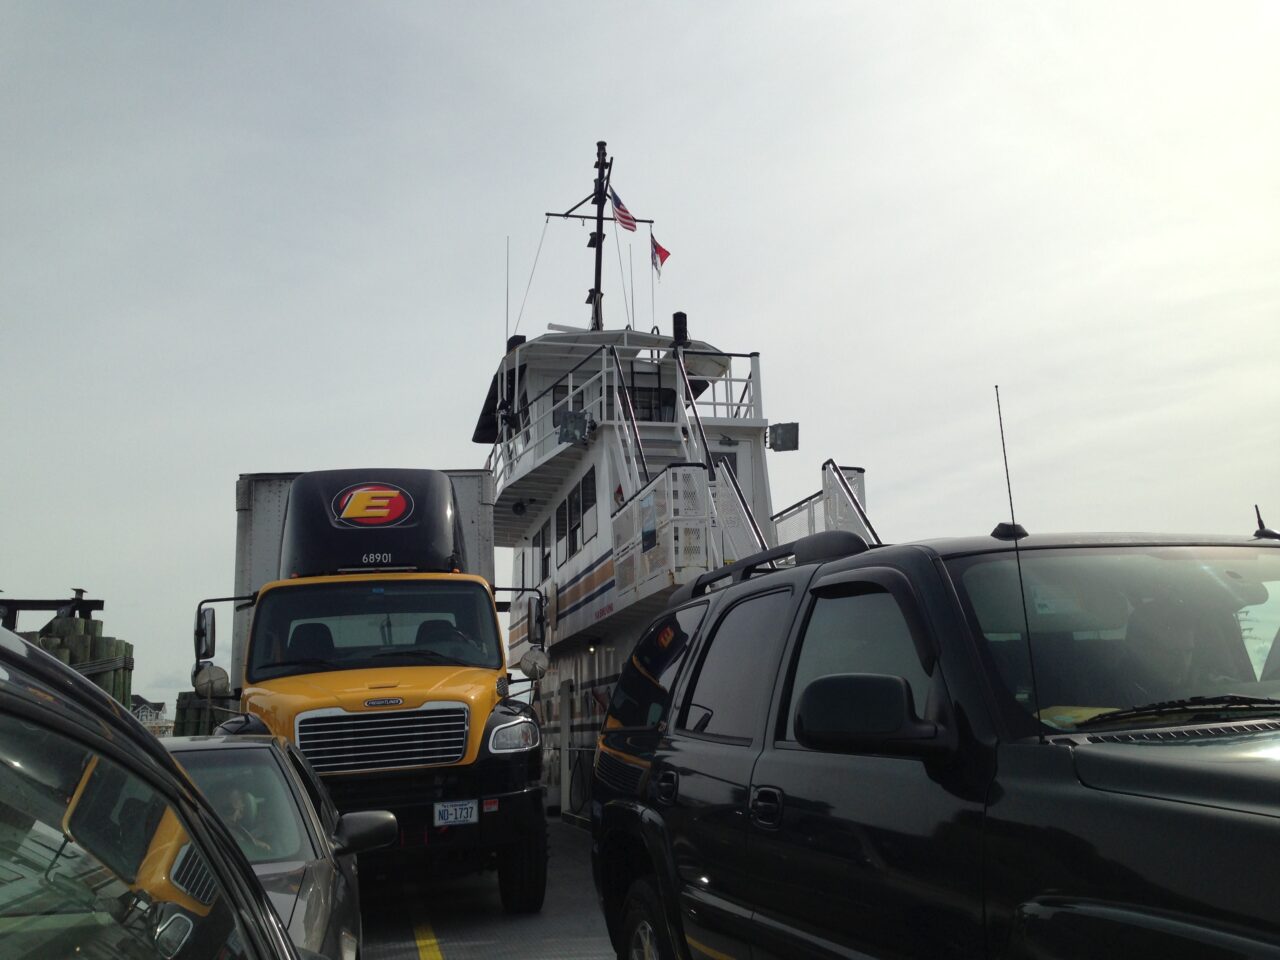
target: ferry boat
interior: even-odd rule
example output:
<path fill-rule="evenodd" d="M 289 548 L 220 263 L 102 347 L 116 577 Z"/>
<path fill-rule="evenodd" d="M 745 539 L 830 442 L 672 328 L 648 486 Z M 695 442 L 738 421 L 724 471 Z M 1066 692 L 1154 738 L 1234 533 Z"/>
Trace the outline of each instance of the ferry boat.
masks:
<path fill-rule="evenodd" d="M 670 333 L 604 327 L 600 281 L 612 162 L 599 142 L 593 191 L 576 209 L 555 216 L 594 219 L 595 284 L 588 296 L 590 327 L 577 328 L 551 323 L 543 336 L 511 336 L 486 396 L 472 439 L 491 447 L 486 466 L 494 478 L 494 543 L 513 550 L 512 586 L 544 597 L 546 674 L 534 684 L 533 701 L 542 718 L 547 804 L 567 815 L 587 815 L 590 757 L 613 686 L 638 637 L 677 587 L 725 564 L 824 529 L 847 529 L 878 542 L 864 508 L 864 472 L 826 461 L 820 491 L 778 512 L 773 509 L 767 459 L 769 449 L 795 449 L 795 425 L 770 425 L 763 404 L 761 356 L 756 350 L 727 350 L 690 337 L 687 315 L 675 312 Z M 516 663 L 530 649 L 530 605 L 512 602 L 508 662 Z M 589 203 L 596 207 L 593 217 L 573 212 Z"/>

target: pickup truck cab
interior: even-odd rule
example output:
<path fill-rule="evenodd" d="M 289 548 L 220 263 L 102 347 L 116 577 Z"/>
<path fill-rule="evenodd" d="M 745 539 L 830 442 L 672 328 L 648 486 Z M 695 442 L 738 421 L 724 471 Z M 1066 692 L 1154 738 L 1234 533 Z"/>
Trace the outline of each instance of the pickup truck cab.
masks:
<path fill-rule="evenodd" d="M 993 536 L 869 548 L 853 534 L 818 534 L 706 575 L 682 590 L 643 635 L 619 677 L 594 757 L 592 865 L 600 901 L 619 957 L 744 958 L 910 957 L 1280 957 L 1280 680 L 1280 541 L 1146 536 L 1030 536 L 1002 524 Z"/>

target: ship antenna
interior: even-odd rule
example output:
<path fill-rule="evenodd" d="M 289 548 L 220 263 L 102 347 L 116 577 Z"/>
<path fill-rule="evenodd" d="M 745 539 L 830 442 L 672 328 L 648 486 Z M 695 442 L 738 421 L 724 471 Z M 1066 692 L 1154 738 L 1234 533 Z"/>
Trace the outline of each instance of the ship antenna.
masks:
<path fill-rule="evenodd" d="M 504 335 L 504 342 L 510 339 L 510 321 L 509 317 L 510 297 L 510 238 L 507 234 L 506 241 L 505 302 Z"/>
<path fill-rule="evenodd" d="M 1006 476 L 1006 485 L 1010 508 L 1010 524 L 998 524 L 992 535 L 1000 539 L 1012 539 L 1018 576 L 1019 596 L 1021 603 L 1035 716 L 1038 722 L 1039 739 L 1042 744 L 1045 740 L 1043 722 L 1040 717 L 1041 707 L 1035 668 L 1033 647 L 1027 607 L 1025 587 L 1020 555 L 1019 540 L 1027 535 L 1026 530 L 1016 523 L 1001 405 L 998 385 L 995 385 L 995 392 L 1004 468 Z"/>

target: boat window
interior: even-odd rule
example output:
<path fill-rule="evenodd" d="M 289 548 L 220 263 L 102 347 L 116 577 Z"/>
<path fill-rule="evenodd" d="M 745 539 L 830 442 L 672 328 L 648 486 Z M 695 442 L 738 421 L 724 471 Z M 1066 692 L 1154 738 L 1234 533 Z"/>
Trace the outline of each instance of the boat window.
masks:
<path fill-rule="evenodd" d="M 595 470 L 593 466 L 572 489 L 558 507 L 556 515 L 557 533 L 557 565 L 561 565 L 580 551 L 599 532 L 596 506 Z"/>
<path fill-rule="evenodd" d="M 597 495 L 596 488 L 595 469 L 593 466 L 584 477 L 581 486 L 582 518 L 582 538 L 584 545 L 595 537 L 598 524 L 596 506 Z"/>
<path fill-rule="evenodd" d="M 637 422 L 675 422 L 676 392 L 670 388 L 648 387 L 635 387 L 633 394 L 633 400 Z"/>
<path fill-rule="evenodd" d="M 534 585 L 539 584 L 550 576 L 551 570 L 551 521 L 549 517 L 543 524 L 540 530 L 534 535 L 531 562 L 531 572 Z"/>
<path fill-rule="evenodd" d="M 559 504 L 556 514 L 556 553 L 557 565 L 562 565 L 566 560 L 568 556 L 566 548 L 567 543 L 568 517 L 568 505 L 566 500 Z"/>
<path fill-rule="evenodd" d="M 552 387 L 552 428 L 557 428 L 561 425 L 566 410 L 579 411 L 584 410 L 584 397 L 581 389 L 576 390 L 573 394 L 572 400 L 569 400 L 569 384 L 559 384 Z"/>

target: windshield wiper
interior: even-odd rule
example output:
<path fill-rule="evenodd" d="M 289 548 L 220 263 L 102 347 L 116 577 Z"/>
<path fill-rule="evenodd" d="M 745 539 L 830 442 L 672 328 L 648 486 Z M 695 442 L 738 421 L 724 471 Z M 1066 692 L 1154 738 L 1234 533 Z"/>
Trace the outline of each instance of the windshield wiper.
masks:
<path fill-rule="evenodd" d="M 300 658 L 298 659 L 283 661 L 264 665 L 262 669 L 302 665 L 312 665 L 316 664 L 325 665 L 332 665 L 334 661 L 322 658 Z"/>
<path fill-rule="evenodd" d="M 1257 710 L 1280 711 L 1280 699 L 1239 695 L 1221 695 L 1217 696 L 1200 696 L 1164 701 L 1107 712 L 1076 723 L 1075 730 L 1083 729 L 1115 721 L 1177 713 L 1214 713 L 1233 710 Z"/>
<path fill-rule="evenodd" d="M 408 649 L 406 650 L 389 650 L 371 654 L 369 658 L 406 657 L 412 659 L 425 657 L 436 663 L 447 664 L 455 664 L 457 661 L 436 651 L 428 649 Z"/>

